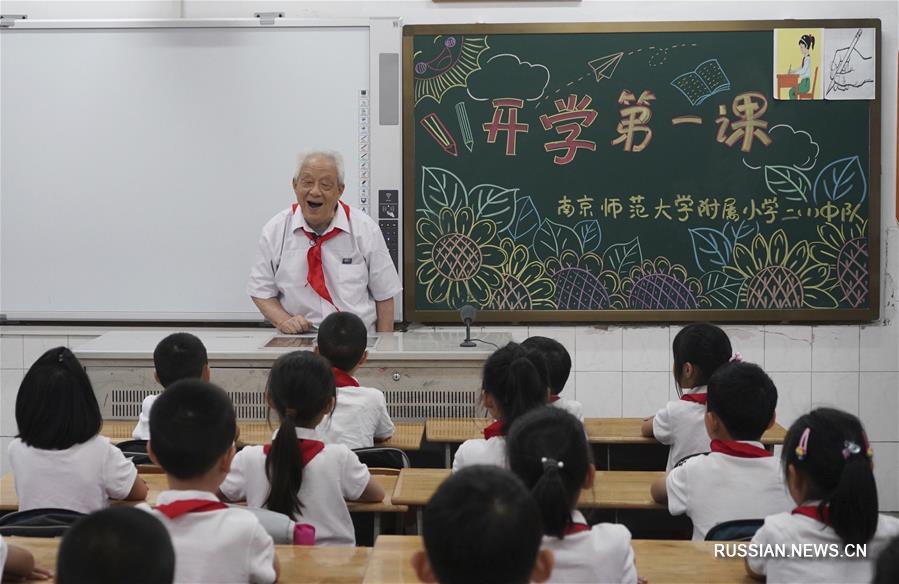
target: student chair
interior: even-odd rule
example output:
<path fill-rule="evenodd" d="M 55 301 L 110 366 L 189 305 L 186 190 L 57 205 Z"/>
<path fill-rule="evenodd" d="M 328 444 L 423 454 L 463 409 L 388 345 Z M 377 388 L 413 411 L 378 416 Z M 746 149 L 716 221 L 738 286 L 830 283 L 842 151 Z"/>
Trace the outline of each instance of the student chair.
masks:
<path fill-rule="evenodd" d="M 147 465 L 152 464 L 152 462 L 147 454 L 147 440 L 128 440 L 117 443 L 116 446 L 123 451 L 124 455 L 132 461 L 136 465 Z"/>
<path fill-rule="evenodd" d="M 809 100 L 814 99 L 815 92 L 818 73 L 818 68 L 816 65 L 813 77 L 813 82 L 811 86 L 810 92 L 797 93 L 797 99 L 804 99 Z"/>
<path fill-rule="evenodd" d="M 410 461 L 406 453 L 398 448 L 390 447 L 375 446 L 373 447 L 354 449 L 361 462 L 369 467 L 374 467 L 400 469 L 412 467 Z"/>
<path fill-rule="evenodd" d="M 0 518 L 0 535 L 7 536 L 38 537 L 60 537 L 75 523 L 86 514 L 66 509 L 50 508 L 39 508 L 25 511 L 13 512 Z"/>
<path fill-rule="evenodd" d="M 764 523 L 764 519 L 746 519 L 744 520 L 735 520 L 723 522 L 716 525 L 710 529 L 705 538 L 706 541 L 750 541 L 756 532 Z"/>

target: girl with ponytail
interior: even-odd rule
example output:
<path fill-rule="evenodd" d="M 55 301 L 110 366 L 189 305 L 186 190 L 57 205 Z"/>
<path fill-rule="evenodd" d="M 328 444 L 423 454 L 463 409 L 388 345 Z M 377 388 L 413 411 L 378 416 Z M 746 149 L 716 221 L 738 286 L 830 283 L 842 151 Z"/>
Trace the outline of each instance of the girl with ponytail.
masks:
<path fill-rule="evenodd" d="M 637 581 L 630 531 L 622 525 L 603 523 L 590 527 L 581 513 L 575 509 L 582 488 L 592 488 L 596 470 L 590 459 L 590 452 L 582 424 L 570 414 L 557 408 L 546 407 L 533 410 L 522 416 L 512 425 L 506 441 L 510 468 L 530 490 L 541 511 L 544 535 L 542 547 L 553 551 L 555 561 L 550 582 L 613 582 L 632 583 Z"/>
<path fill-rule="evenodd" d="M 315 545 L 355 545 L 354 529 L 345 500 L 380 501 L 384 498 L 383 488 L 371 478 L 368 469 L 349 448 L 341 444 L 326 444 L 315 429 L 324 416 L 334 409 L 336 391 L 334 377 L 329 363 L 322 357 L 310 351 L 296 351 L 281 356 L 275 362 L 270 372 L 266 389 L 266 398 L 269 405 L 278 415 L 281 424 L 270 445 L 246 447 L 235 456 L 231 470 L 220 488 L 221 493 L 230 500 L 246 500 L 249 507 L 265 508 L 290 516 L 295 520 L 315 527 Z"/>
<path fill-rule="evenodd" d="M 799 418 L 789 429 L 783 446 L 782 461 L 789 492 L 797 506 L 790 512 L 769 516 L 751 541 L 757 544 L 828 544 L 844 557 L 830 557 L 811 560 L 807 558 L 747 558 L 747 571 L 758 579 L 767 576 L 767 582 L 870 582 L 873 574 L 873 562 L 880 552 L 899 531 L 899 519 L 878 513 L 878 497 L 873 471 L 873 452 L 860 421 L 851 414 L 831 408 L 819 408 Z M 866 554 L 859 557 L 856 546 L 866 545 Z"/>
<path fill-rule="evenodd" d="M 497 350 L 487 359 L 483 370 L 482 391 L 483 404 L 495 421 L 484 429 L 484 439 L 468 439 L 458 448 L 453 464 L 453 472 L 474 464 L 490 464 L 507 468 L 505 436 L 515 420 L 532 409 L 545 405 L 549 397 L 549 386 L 547 368 L 542 355 L 517 343 L 511 342 Z"/>

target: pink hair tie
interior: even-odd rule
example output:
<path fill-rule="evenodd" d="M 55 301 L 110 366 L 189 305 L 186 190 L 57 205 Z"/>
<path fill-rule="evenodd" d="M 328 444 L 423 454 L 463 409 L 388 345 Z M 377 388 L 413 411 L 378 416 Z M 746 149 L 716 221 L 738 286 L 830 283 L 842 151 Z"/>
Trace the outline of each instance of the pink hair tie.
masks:
<path fill-rule="evenodd" d="M 742 356 L 740 352 L 734 352 L 731 357 L 729 361 L 730 362 L 742 362 L 743 360 Z"/>
<path fill-rule="evenodd" d="M 810 427 L 806 427 L 801 435 L 799 443 L 795 450 L 798 460 L 803 461 L 808 453 L 808 443 L 810 431 Z"/>

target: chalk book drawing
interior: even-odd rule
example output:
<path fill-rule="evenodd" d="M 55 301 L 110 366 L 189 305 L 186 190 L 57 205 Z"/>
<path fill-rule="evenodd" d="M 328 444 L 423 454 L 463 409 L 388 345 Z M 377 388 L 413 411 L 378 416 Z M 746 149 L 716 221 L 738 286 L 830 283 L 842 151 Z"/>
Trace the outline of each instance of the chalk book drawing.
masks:
<path fill-rule="evenodd" d="M 876 61 L 875 42 L 875 28 L 850 28 L 848 29 L 826 29 L 824 33 L 824 41 L 825 99 L 832 100 L 873 100 L 875 96 Z"/>
<path fill-rule="evenodd" d="M 710 59 L 697 66 L 694 70 L 683 74 L 672 80 L 671 85 L 678 89 L 689 101 L 694 106 L 700 105 L 706 99 L 717 93 L 730 90 L 731 86 L 730 82 L 717 59 Z"/>

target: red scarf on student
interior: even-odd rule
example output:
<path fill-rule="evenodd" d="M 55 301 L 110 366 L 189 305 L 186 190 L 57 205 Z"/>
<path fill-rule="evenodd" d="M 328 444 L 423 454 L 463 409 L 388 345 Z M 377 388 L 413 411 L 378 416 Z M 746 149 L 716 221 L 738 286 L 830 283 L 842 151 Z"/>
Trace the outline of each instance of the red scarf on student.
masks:
<path fill-rule="evenodd" d="M 322 259 L 322 246 L 325 242 L 342 233 L 344 231 L 336 227 L 325 234 L 320 236 L 313 232 L 307 231 L 303 228 L 303 232 L 312 243 L 307 253 L 307 264 L 308 268 L 307 277 L 307 281 L 320 297 L 334 305 L 331 295 L 327 287 L 324 275 Z M 339 204 L 343 209 L 349 222 L 350 217 L 350 208 L 340 200 Z M 292 212 L 295 213 L 299 204 L 292 204 Z"/>
<path fill-rule="evenodd" d="M 302 439 L 298 439 L 299 448 L 301 452 L 301 456 L 304 466 L 308 464 L 314 457 L 324 449 L 324 443 L 316 440 Z M 266 444 L 263 448 L 263 452 L 267 456 L 271 450 L 272 444 Z"/>
<path fill-rule="evenodd" d="M 829 514 L 829 507 L 825 506 L 822 512 L 817 505 L 803 505 L 793 509 L 791 513 L 792 514 L 804 515 L 827 525 L 831 525 Z"/>
<path fill-rule="evenodd" d="M 707 402 L 707 394 L 684 394 L 679 398 L 683 401 L 685 401 L 705 405 Z"/>
<path fill-rule="evenodd" d="M 710 447 L 712 452 L 717 452 L 741 458 L 761 458 L 773 456 L 773 453 L 754 445 L 736 441 L 727 441 L 716 439 L 711 441 Z"/>
<path fill-rule="evenodd" d="M 506 436 L 506 430 L 504 424 L 502 420 L 498 420 L 484 428 L 483 432 L 484 438 L 488 440 L 495 437 L 500 436 Z"/>
<path fill-rule="evenodd" d="M 177 500 L 171 503 L 158 505 L 155 508 L 170 519 L 174 519 L 184 514 L 196 512 L 204 512 L 223 509 L 227 509 L 227 505 L 219 501 L 214 501 L 202 499 L 185 499 L 181 500 Z"/>
<path fill-rule="evenodd" d="M 344 371 L 336 367 L 332 367 L 332 371 L 335 377 L 336 387 L 359 387 L 360 385 L 356 379 Z"/>
<path fill-rule="evenodd" d="M 553 403 L 561 399 L 559 395 L 551 395 L 549 398 L 549 403 Z"/>
<path fill-rule="evenodd" d="M 563 532 L 563 535 L 570 535 L 582 532 L 589 531 L 590 527 L 585 523 L 572 523 L 567 526 Z"/>

